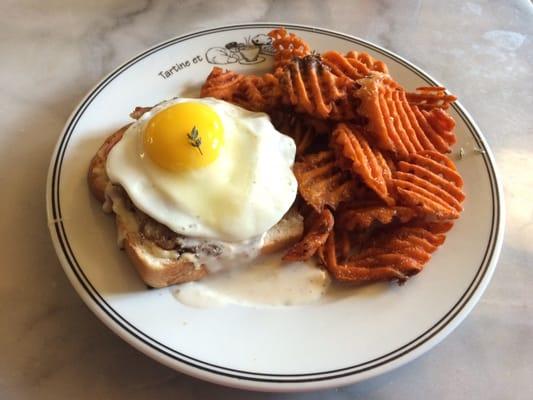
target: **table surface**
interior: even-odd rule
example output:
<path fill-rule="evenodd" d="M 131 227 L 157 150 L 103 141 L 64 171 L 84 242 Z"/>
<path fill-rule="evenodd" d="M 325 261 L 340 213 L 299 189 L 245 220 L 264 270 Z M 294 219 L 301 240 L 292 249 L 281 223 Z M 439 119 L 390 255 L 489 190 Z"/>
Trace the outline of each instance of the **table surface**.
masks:
<path fill-rule="evenodd" d="M 0 399 L 110 398 L 251 399 L 435 398 L 472 399 L 533 399 L 533 233 L 533 44 L 533 7 L 526 1 L 332 1 L 240 1 L 238 7 L 229 2 L 187 1 L 75 1 L 3 0 L 0 5 L 0 164 L 0 222 L 0 264 L 4 275 L 0 282 Z M 319 26 L 352 34 L 388 48 L 423 68 L 457 95 L 479 125 L 494 152 L 504 185 L 507 214 L 506 236 L 499 264 L 490 286 L 471 314 L 446 340 L 424 356 L 392 372 L 353 386 L 317 393 L 277 395 L 245 392 L 198 381 L 169 369 L 139 353 L 105 327 L 82 302 L 68 282 L 54 253 L 46 223 L 44 192 L 47 169 L 53 147 L 69 114 L 87 91 L 108 72 L 138 52 L 170 37 L 212 26 L 251 21 L 285 21 Z"/>

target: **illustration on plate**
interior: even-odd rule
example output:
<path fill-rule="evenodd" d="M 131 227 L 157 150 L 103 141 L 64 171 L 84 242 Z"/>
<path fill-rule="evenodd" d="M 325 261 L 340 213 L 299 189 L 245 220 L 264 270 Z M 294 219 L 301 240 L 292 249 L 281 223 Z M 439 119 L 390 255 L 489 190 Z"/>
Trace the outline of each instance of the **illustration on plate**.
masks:
<path fill-rule="evenodd" d="M 256 34 L 258 35 L 245 37 L 243 42 L 229 42 L 223 47 L 213 47 L 208 49 L 205 55 L 208 62 L 212 64 L 224 65 L 228 64 L 239 63 L 245 65 L 257 64 L 262 62 L 266 59 L 263 55 L 274 55 L 274 49 L 272 45 L 272 40 L 267 34 Z"/>

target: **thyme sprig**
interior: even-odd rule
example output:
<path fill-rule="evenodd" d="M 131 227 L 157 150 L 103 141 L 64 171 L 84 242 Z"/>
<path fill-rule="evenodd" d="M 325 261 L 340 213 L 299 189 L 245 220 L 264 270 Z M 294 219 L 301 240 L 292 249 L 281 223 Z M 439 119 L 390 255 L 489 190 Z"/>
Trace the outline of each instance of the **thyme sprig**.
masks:
<path fill-rule="evenodd" d="M 191 131 L 187 136 L 189 142 L 191 146 L 196 147 L 202 156 L 203 154 L 201 148 L 202 141 L 198 130 L 196 126 L 193 126 L 192 130 Z"/>

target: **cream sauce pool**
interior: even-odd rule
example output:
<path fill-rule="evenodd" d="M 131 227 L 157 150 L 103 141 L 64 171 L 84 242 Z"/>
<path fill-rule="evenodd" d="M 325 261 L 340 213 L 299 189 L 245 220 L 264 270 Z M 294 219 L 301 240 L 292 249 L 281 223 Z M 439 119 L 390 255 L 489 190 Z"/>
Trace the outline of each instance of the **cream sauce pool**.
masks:
<path fill-rule="evenodd" d="M 267 256 L 262 256 L 256 259 L 249 265 L 240 266 L 235 268 L 208 276 L 197 282 L 191 282 L 179 285 L 170 289 L 177 300 L 187 306 L 204 308 L 224 306 L 230 304 L 249 306 L 280 306 L 301 305 L 317 302 L 325 295 L 331 282 L 329 275 L 324 269 L 311 262 L 282 262 L 280 253 Z"/>

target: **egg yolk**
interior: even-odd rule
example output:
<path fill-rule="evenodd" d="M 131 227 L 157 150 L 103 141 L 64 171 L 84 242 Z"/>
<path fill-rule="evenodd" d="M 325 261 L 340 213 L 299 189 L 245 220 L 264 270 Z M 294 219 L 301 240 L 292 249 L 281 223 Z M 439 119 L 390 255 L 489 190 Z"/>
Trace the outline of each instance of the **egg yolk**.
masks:
<path fill-rule="evenodd" d="M 151 118 L 145 129 L 143 141 L 145 151 L 152 160 L 159 166 L 165 169 L 176 172 L 204 167 L 217 159 L 223 144 L 223 126 L 219 116 L 212 108 L 204 104 L 188 102 L 176 104 L 161 111 Z"/>

